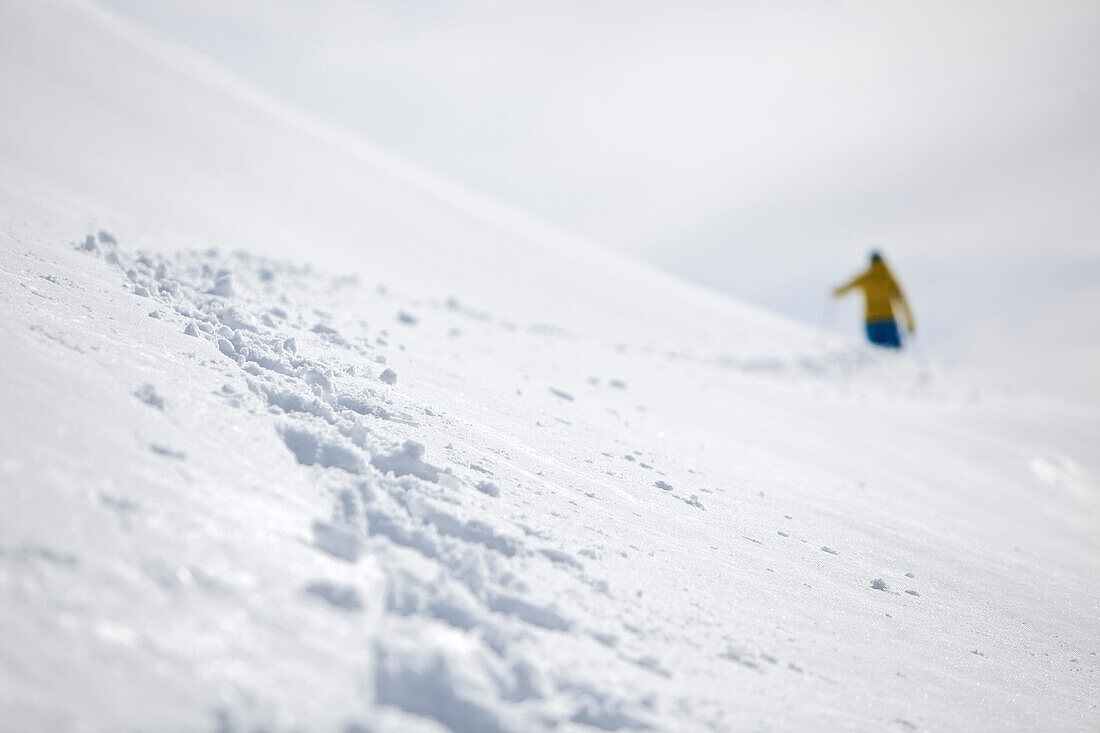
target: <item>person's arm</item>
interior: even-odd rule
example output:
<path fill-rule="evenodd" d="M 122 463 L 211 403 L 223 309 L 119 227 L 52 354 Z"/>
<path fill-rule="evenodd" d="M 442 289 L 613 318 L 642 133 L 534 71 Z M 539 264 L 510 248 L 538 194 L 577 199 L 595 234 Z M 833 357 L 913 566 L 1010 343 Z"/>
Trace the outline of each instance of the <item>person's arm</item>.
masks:
<path fill-rule="evenodd" d="M 845 284 L 837 287 L 832 291 L 833 297 L 837 298 L 842 296 L 848 292 L 860 286 L 867 276 L 867 273 L 861 273 Z"/>
<path fill-rule="evenodd" d="M 899 284 L 895 280 L 894 285 L 894 299 L 899 310 L 903 316 L 908 332 L 911 334 L 915 333 L 915 322 L 911 310 L 903 292 Z"/>

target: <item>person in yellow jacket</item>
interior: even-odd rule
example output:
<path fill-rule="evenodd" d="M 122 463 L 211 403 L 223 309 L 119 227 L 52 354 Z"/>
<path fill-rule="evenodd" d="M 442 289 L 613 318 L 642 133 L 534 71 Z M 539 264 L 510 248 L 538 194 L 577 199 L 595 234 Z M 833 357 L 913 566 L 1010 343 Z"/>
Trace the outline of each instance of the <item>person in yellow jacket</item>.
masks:
<path fill-rule="evenodd" d="M 909 334 L 915 333 L 915 325 L 912 314 L 904 295 L 897 281 L 883 259 L 880 253 L 872 252 L 868 269 L 845 284 L 834 289 L 833 296 L 840 297 L 855 289 L 861 289 L 865 298 L 865 321 L 867 338 L 871 343 L 881 346 L 893 348 L 901 348 L 902 344 L 897 322 L 895 318 L 895 309 L 902 316 Z"/>

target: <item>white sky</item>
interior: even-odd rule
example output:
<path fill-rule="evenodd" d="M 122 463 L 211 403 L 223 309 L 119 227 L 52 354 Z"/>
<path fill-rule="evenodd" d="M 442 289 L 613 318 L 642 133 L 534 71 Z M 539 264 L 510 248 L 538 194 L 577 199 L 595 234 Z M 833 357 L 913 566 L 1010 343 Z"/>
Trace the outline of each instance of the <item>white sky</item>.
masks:
<path fill-rule="evenodd" d="M 525 208 L 698 280 L 815 323 L 831 318 L 822 293 L 859 267 L 873 244 L 883 248 L 910 291 L 926 345 L 944 357 L 1017 364 L 1026 374 L 1085 381 L 1100 386 L 1100 324 L 1072 328 L 1076 316 L 1100 305 L 1100 2 L 649 2 L 645 1 L 439 2 L 324 0 L 107 0 L 209 55 L 272 93 L 404 155 Z M 843 304 L 831 320 L 855 329 L 855 305 Z M 1059 315 L 1070 320 L 1053 342 L 1042 323 Z"/>

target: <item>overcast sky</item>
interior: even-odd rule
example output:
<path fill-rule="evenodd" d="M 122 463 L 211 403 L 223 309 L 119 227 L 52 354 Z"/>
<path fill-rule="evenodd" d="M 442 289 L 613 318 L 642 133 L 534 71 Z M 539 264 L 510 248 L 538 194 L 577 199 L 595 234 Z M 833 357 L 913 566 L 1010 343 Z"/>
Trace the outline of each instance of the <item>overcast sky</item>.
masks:
<path fill-rule="evenodd" d="M 823 293 L 860 266 L 872 245 L 883 249 L 910 290 L 926 348 L 949 359 L 1016 363 L 1031 375 L 1059 368 L 1058 379 L 1091 380 L 1100 364 L 1100 160 L 1100 2 L 671 2 L 567 0 L 557 2 L 289 0 L 108 0 L 116 6 L 212 57 L 286 101 L 477 188 L 684 275 L 811 322 L 856 329 L 855 303 L 827 306 Z M 1051 318 L 1069 319 L 1048 329 Z"/>

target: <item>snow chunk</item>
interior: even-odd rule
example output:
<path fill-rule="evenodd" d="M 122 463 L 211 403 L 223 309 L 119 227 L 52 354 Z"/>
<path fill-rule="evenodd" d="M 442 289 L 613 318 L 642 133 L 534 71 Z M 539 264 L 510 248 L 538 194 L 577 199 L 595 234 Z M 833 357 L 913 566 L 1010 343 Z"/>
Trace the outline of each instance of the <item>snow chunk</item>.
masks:
<path fill-rule="evenodd" d="M 346 408 L 360 415 L 373 415 L 385 419 L 389 419 L 390 413 L 385 408 L 369 400 L 366 395 L 357 391 L 340 394 L 336 401 L 339 406 Z"/>
<path fill-rule="evenodd" d="M 494 483 L 487 481 L 482 481 L 475 485 L 477 490 L 492 497 L 500 497 L 500 490 Z"/>
<path fill-rule="evenodd" d="M 160 410 L 164 410 L 164 403 L 163 399 L 157 392 L 153 384 L 149 383 L 145 383 L 132 393 L 143 402 Z"/>
<path fill-rule="evenodd" d="M 352 526 L 338 525 L 317 520 L 312 525 L 315 547 L 335 557 L 351 562 L 356 562 L 359 558 L 363 548 L 363 542 Z"/>
<path fill-rule="evenodd" d="M 167 446 L 157 443 L 151 443 L 149 447 L 155 453 L 162 456 L 182 460 L 186 459 L 187 455 L 185 451 L 173 449 Z"/>
<path fill-rule="evenodd" d="M 889 589 L 887 583 L 881 578 L 877 578 L 871 581 L 871 588 L 882 591 L 888 591 Z"/>
<path fill-rule="evenodd" d="M 281 427 L 279 431 L 285 443 L 301 464 L 340 468 L 354 474 L 362 473 L 365 469 L 364 461 L 354 448 L 346 444 L 337 436 L 329 436 L 308 427 L 298 427 L 288 424 Z"/>
<path fill-rule="evenodd" d="M 428 582 L 405 570 L 399 570 L 388 575 L 386 587 L 386 610 L 405 616 L 420 615 L 438 619 L 457 629 L 469 630 L 485 622 L 485 613 L 472 593 L 459 583 L 446 579 L 438 579 Z"/>
<path fill-rule="evenodd" d="M 397 373 L 391 368 L 387 368 L 379 375 L 379 379 L 386 384 L 394 385 L 397 381 Z"/>
<path fill-rule="evenodd" d="M 234 284 L 232 273 L 225 273 L 218 276 L 213 287 L 207 292 L 210 294 L 223 297 L 233 297 L 235 293 Z"/>
<path fill-rule="evenodd" d="M 470 638 L 450 629 L 427 627 L 423 639 L 398 642 L 389 640 L 376 646 L 375 696 L 378 703 L 395 706 L 411 714 L 433 719 L 454 733 L 508 733 L 529 728 L 502 717 L 500 710 L 501 697 L 534 697 L 531 690 L 525 695 L 510 695 L 511 689 L 523 689 L 516 670 Z"/>
<path fill-rule="evenodd" d="M 582 570 L 584 565 L 571 555 L 565 552 L 551 548 L 539 548 L 539 552 L 553 562 Z"/>
<path fill-rule="evenodd" d="M 396 478 L 410 474 L 427 481 L 438 482 L 439 478 L 439 469 L 421 460 L 425 449 L 423 445 L 411 440 L 406 440 L 401 449 L 386 456 L 375 456 L 370 460 L 373 466 L 384 473 L 393 472 Z"/>
<path fill-rule="evenodd" d="M 539 605 L 507 593 L 499 593 L 489 599 L 489 607 L 495 612 L 517 617 L 529 624 L 556 631 L 567 631 L 572 628 L 572 622 L 564 617 L 549 605 Z"/>
<path fill-rule="evenodd" d="M 93 235 L 87 235 L 84 242 L 76 248 L 80 251 L 90 252 L 98 255 L 101 251 Z"/>
<path fill-rule="evenodd" d="M 218 319 L 226 326 L 235 330 L 245 330 L 255 332 L 259 330 L 253 321 L 235 306 L 231 306 L 218 311 Z"/>
<path fill-rule="evenodd" d="M 627 729 L 632 730 L 647 730 L 653 727 L 638 717 L 627 712 L 622 701 L 590 691 L 589 698 L 576 711 L 571 718 L 572 722 L 608 731 Z"/>
<path fill-rule="evenodd" d="M 354 612 L 362 610 L 364 606 L 357 589 L 353 586 L 342 584 L 336 584 L 329 581 L 315 581 L 303 587 L 303 592 L 316 597 L 326 602 L 335 608 L 345 611 Z"/>
<path fill-rule="evenodd" d="M 705 511 L 705 508 L 699 499 L 698 494 L 692 494 L 689 499 L 683 499 L 684 502 L 689 505 Z"/>
<path fill-rule="evenodd" d="M 315 394 L 322 396 L 331 394 L 333 390 L 333 385 L 330 377 L 320 370 L 315 368 L 309 368 L 302 377 L 303 381 L 312 388 Z"/>

